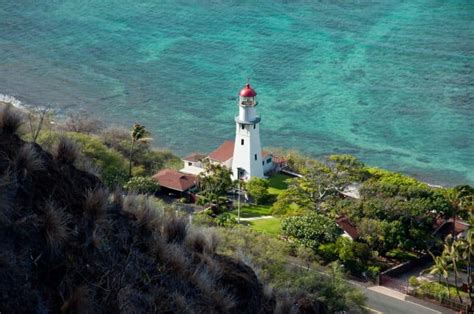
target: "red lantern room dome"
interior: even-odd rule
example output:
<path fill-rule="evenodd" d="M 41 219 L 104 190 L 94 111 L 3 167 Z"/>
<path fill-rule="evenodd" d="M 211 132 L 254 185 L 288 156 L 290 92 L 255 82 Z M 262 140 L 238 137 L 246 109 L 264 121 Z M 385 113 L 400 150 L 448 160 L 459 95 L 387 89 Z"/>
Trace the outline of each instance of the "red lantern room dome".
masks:
<path fill-rule="evenodd" d="M 254 89 L 253 90 L 248 82 L 245 87 L 240 91 L 239 95 L 242 97 L 255 97 L 257 94 Z"/>

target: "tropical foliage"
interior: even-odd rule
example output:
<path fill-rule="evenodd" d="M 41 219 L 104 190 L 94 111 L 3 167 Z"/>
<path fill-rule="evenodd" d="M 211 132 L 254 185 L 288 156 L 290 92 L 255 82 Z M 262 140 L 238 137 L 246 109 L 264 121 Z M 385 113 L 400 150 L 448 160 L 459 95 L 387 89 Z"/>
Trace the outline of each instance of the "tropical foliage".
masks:
<path fill-rule="evenodd" d="M 299 243 L 316 251 L 321 244 L 327 243 L 335 241 L 340 233 L 339 229 L 333 220 L 323 215 L 315 213 L 311 213 L 307 215 L 288 217 L 282 221 L 282 231 L 283 235 L 295 240 Z"/>
<path fill-rule="evenodd" d="M 266 179 L 256 177 L 252 177 L 249 181 L 245 183 L 245 189 L 248 193 L 254 200 L 256 204 L 260 204 L 267 200 L 269 196 L 268 187 L 269 189 L 269 181 Z"/>
<path fill-rule="evenodd" d="M 146 177 L 136 176 L 138 177 L 133 177 L 129 179 L 127 183 L 124 185 L 124 189 L 128 191 L 143 194 L 153 193 L 157 191 L 159 188 L 159 184 L 150 177 Z"/>

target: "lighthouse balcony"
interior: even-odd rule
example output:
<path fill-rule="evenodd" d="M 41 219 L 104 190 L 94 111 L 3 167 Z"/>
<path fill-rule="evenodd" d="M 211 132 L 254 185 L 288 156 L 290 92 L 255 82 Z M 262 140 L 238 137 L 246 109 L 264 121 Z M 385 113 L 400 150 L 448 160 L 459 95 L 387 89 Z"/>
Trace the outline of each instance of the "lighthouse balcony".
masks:
<path fill-rule="evenodd" d="M 252 118 L 254 119 L 248 119 L 243 120 L 238 116 L 235 117 L 235 122 L 242 124 L 247 124 L 251 125 L 259 123 L 261 120 L 262 119 L 258 116 Z"/>

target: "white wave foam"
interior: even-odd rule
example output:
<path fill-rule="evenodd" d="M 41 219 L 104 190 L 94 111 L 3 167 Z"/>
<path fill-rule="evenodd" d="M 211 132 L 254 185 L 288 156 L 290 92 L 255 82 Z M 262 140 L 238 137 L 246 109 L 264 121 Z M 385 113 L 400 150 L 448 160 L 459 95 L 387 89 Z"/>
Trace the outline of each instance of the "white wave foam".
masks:
<path fill-rule="evenodd" d="M 17 108 L 24 110 L 26 109 L 24 104 L 19 100 L 13 96 L 0 93 L 0 102 L 3 102 L 8 103 L 12 105 Z"/>

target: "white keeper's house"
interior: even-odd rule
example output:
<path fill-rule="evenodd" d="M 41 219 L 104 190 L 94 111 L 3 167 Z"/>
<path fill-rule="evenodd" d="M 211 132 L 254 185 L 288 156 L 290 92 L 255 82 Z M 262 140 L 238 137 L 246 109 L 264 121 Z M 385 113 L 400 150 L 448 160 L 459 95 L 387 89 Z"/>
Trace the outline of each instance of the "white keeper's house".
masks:
<path fill-rule="evenodd" d="M 256 108 L 258 103 L 256 91 L 247 83 L 245 87 L 239 92 L 238 107 L 238 114 L 235 118 L 235 125 L 236 129 L 234 141 L 229 140 L 224 142 L 215 150 L 207 155 L 205 154 L 194 153 L 183 158 L 184 166 L 181 170 L 171 173 L 170 169 L 165 169 L 160 172 L 154 177 L 167 177 L 158 181 L 165 183 L 165 179 L 169 176 L 173 176 L 179 179 L 184 175 L 191 176 L 196 176 L 204 171 L 203 166 L 203 161 L 207 160 L 211 162 L 220 164 L 232 170 L 233 179 L 240 179 L 246 181 L 253 177 L 258 177 L 263 178 L 266 174 L 274 169 L 273 156 L 270 152 L 263 151 L 261 147 L 260 136 L 260 126 L 261 118 L 257 115 Z M 164 176 L 164 171 L 167 171 L 166 176 Z M 174 189 L 170 185 L 169 189 Z M 158 183 L 163 186 L 161 182 Z"/>

